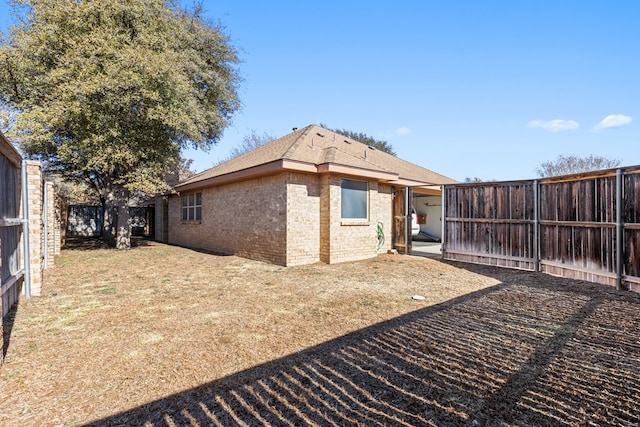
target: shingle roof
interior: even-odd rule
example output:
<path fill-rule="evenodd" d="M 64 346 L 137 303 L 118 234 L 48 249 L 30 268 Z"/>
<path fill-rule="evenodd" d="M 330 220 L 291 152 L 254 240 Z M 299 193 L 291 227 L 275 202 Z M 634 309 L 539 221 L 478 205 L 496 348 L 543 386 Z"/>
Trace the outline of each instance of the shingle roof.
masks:
<path fill-rule="evenodd" d="M 283 137 L 270 142 L 260 147 L 193 176 L 177 185 L 177 190 L 212 185 L 213 181 L 222 182 L 227 175 L 230 179 L 240 171 L 244 177 L 251 177 L 253 168 L 257 173 L 264 173 L 266 165 L 274 165 L 270 170 L 295 169 L 300 165 L 301 170 L 318 172 L 335 170 L 336 166 L 343 172 L 348 170 L 351 175 L 371 176 L 376 173 L 388 181 L 406 181 L 418 186 L 437 185 L 455 183 L 454 180 L 339 134 L 315 125 L 310 125 Z"/>

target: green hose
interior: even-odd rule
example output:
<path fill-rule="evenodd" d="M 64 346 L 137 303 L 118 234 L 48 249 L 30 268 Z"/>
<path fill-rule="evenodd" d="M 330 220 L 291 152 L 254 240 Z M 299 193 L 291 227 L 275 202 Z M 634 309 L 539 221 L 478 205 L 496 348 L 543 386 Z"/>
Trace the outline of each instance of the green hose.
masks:
<path fill-rule="evenodd" d="M 385 238 L 383 229 L 383 225 L 380 221 L 377 224 L 377 239 L 378 237 L 377 251 L 379 251 L 383 246 L 385 242 Z"/>

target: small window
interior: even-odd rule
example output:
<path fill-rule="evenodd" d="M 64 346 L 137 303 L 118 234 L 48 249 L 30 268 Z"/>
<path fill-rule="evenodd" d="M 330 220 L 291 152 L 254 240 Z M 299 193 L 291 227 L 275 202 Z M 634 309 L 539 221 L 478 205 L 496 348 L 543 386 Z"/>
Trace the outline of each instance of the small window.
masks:
<path fill-rule="evenodd" d="M 194 193 L 186 194 L 182 196 L 182 221 L 201 221 L 202 217 L 202 193 L 198 192 L 199 193 Z"/>
<path fill-rule="evenodd" d="M 365 181 L 358 181 L 343 179 L 341 181 L 341 219 L 368 219 L 368 183 Z"/>

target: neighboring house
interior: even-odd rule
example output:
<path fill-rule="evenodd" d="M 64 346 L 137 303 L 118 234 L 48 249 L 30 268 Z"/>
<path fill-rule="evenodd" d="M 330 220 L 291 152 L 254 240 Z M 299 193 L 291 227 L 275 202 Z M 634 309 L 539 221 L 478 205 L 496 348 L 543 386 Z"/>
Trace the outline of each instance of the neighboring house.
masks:
<path fill-rule="evenodd" d="M 456 182 L 448 178 L 318 126 L 310 125 L 194 176 L 176 185 L 176 193 L 156 202 L 156 235 L 158 239 L 173 244 L 227 254 L 231 254 L 287 266 L 322 262 L 333 263 L 371 258 L 394 247 L 410 251 L 412 193 L 440 196 L 440 185 Z"/>

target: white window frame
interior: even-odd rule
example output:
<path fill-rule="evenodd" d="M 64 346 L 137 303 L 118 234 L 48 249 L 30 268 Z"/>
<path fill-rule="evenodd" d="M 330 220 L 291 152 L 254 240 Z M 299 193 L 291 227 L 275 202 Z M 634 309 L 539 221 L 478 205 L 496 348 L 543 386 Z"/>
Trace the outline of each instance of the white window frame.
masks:
<path fill-rule="evenodd" d="M 341 194 L 340 206 L 341 210 L 341 219 L 348 221 L 358 221 L 367 222 L 369 218 L 369 182 L 367 181 L 358 180 L 342 178 L 340 182 Z M 353 192 L 360 192 L 360 191 L 364 193 L 364 200 L 366 204 L 364 209 L 365 211 L 365 216 L 344 216 L 345 206 L 344 204 L 349 196 L 353 194 L 359 194 Z M 347 189 L 343 188 L 345 183 L 365 184 L 365 189 L 351 188 Z"/>
<path fill-rule="evenodd" d="M 201 222 L 202 218 L 202 192 L 193 192 L 191 193 L 183 194 L 181 198 L 182 208 L 182 222 Z"/>

